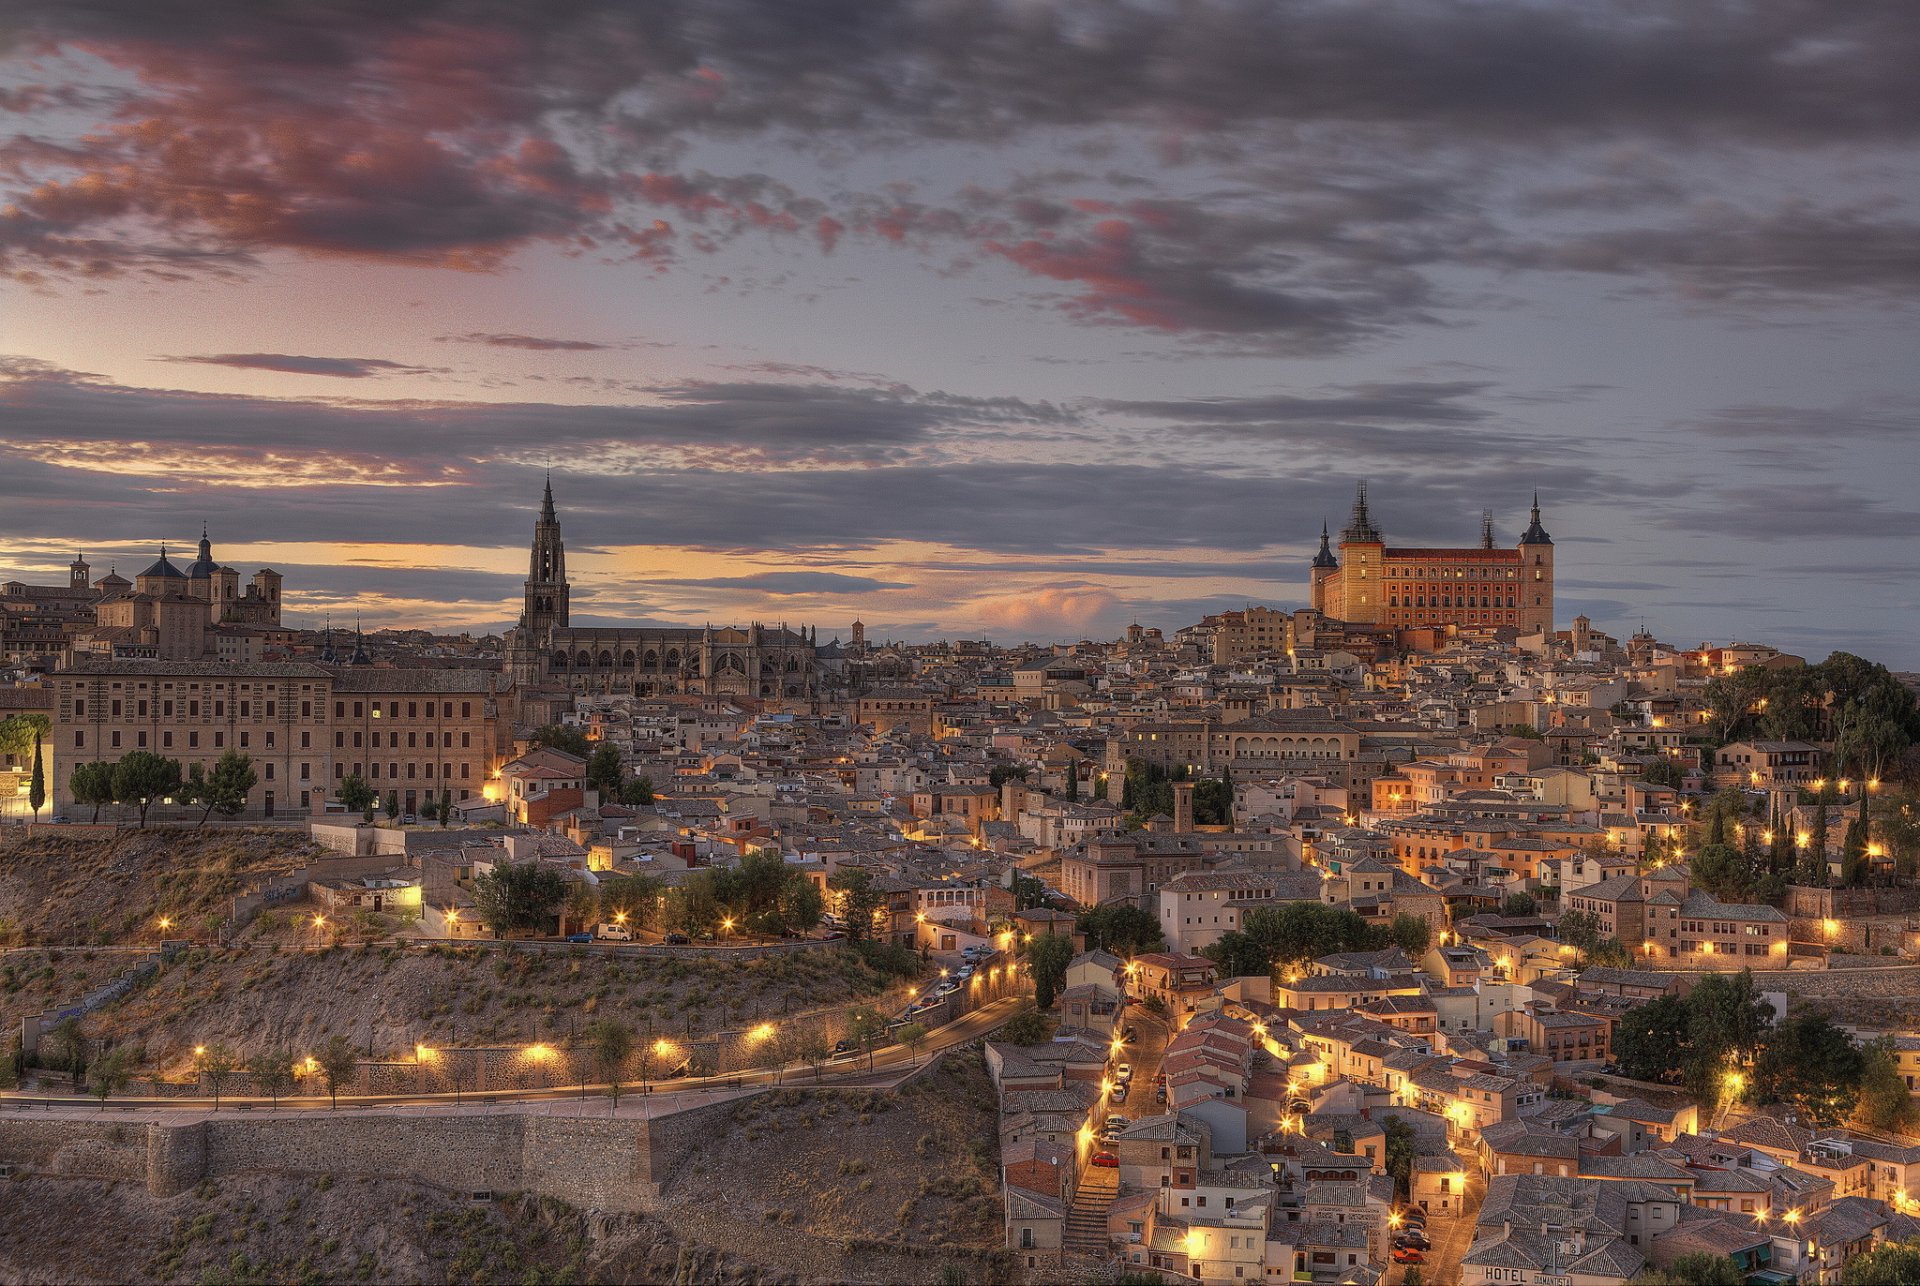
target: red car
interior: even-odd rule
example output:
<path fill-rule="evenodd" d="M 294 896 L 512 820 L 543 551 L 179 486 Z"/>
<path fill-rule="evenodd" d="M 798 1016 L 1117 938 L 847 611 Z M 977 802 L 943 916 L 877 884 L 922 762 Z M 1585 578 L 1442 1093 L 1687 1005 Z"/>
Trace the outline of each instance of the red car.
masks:
<path fill-rule="evenodd" d="M 1114 1154 L 1107 1152 L 1100 1152 L 1093 1155 L 1091 1159 L 1091 1165 L 1095 1167 L 1108 1168 L 1116 1168 L 1120 1165 L 1117 1158 Z"/>
<path fill-rule="evenodd" d="M 1426 1252 L 1418 1247 L 1406 1245 L 1395 1248 L 1393 1255 L 1394 1262 L 1402 1264 L 1411 1264 L 1415 1265 L 1423 1263 L 1426 1257 Z"/>

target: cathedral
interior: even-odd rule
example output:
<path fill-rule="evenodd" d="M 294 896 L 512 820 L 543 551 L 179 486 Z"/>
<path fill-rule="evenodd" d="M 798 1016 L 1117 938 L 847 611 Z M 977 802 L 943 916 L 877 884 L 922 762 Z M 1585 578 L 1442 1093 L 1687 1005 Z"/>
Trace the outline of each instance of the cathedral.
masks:
<path fill-rule="evenodd" d="M 580 627 L 570 625 L 570 589 L 565 566 L 565 549 L 549 479 L 535 526 L 521 616 L 508 641 L 508 666 L 513 682 L 526 695 L 546 688 L 586 694 L 624 693 L 639 696 L 678 694 L 804 700 L 815 696 L 819 684 L 815 640 L 807 632 L 767 626 L 682 628 L 642 626 Z"/>

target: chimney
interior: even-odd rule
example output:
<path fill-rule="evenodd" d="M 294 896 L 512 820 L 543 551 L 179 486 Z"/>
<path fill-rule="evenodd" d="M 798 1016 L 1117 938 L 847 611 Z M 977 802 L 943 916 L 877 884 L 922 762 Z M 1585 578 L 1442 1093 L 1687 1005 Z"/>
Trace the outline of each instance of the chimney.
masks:
<path fill-rule="evenodd" d="M 1194 829 L 1194 782 L 1173 782 L 1172 787 L 1174 802 L 1174 833 L 1179 834 L 1191 833 Z"/>

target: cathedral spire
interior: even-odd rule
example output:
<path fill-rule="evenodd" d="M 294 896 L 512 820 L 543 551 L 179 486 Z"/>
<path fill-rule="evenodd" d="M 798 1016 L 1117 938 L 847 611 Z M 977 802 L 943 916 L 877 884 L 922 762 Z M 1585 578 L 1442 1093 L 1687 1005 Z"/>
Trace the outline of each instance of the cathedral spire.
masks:
<path fill-rule="evenodd" d="M 1482 537 L 1481 548 L 1491 550 L 1495 548 L 1495 541 L 1493 521 L 1493 513 L 1491 509 L 1484 509 L 1482 519 Z"/>
<path fill-rule="evenodd" d="M 1533 499 L 1533 504 L 1530 515 L 1530 524 L 1519 542 L 1524 545 L 1535 544 L 1551 545 L 1552 541 L 1542 525 L 1538 494 L 1536 490 Z"/>
<path fill-rule="evenodd" d="M 1313 568 L 1337 568 L 1338 563 L 1330 545 L 1330 535 L 1327 522 L 1323 520 L 1322 538 L 1319 549 L 1314 558 L 1312 564 Z"/>
<path fill-rule="evenodd" d="M 1348 526 L 1343 532 L 1343 543 L 1381 543 L 1382 536 L 1371 520 L 1366 482 L 1362 481 L 1357 484 L 1355 497 Z"/>
<path fill-rule="evenodd" d="M 551 484 L 551 475 L 549 470 L 546 475 L 544 495 L 540 521 L 547 523 L 557 523 L 557 518 Z"/>

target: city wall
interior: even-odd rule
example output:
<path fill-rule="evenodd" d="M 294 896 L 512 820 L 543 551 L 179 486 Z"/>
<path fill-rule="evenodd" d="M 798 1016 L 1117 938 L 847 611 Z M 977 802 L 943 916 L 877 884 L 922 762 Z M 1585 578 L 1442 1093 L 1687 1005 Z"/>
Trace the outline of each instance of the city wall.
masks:
<path fill-rule="evenodd" d="M 462 1193 L 517 1191 L 553 1196 L 583 1208 L 611 1212 L 648 1211 L 694 1141 L 724 1128 L 734 1106 L 728 1101 L 649 1120 L 636 1118 L 481 1112 L 471 1114 L 383 1115 L 312 1112 L 267 1118 L 230 1117 L 179 1123 L 0 1118 L 0 1162 L 23 1172 L 96 1179 L 141 1181 L 154 1196 L 174 1195 L 207 1180 L 254 1174 L 362 1176 L 412 1181 Z"/>

